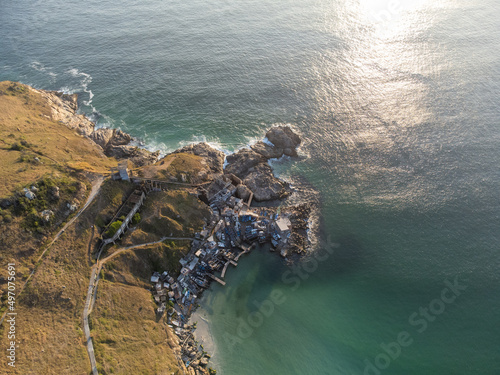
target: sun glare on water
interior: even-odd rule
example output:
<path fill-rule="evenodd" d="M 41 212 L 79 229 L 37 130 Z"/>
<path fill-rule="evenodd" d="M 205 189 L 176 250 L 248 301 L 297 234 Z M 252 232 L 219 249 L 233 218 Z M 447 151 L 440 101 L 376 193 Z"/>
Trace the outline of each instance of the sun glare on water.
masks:
<path fill-rule="evenodd" d="M 379 32 L 384 34 L 391 31 L 391 29 L 397 28 L 401 26 L 402 21 L 413 13 L 429 5 L 429 0 L 359 0 L 359 10 L 367 21 L 375 26 Z"/>

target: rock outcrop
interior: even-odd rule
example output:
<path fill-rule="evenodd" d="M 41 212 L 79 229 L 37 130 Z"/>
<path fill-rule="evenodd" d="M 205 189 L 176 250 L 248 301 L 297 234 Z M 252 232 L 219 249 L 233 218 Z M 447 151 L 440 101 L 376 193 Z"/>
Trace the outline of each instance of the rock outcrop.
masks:
<path fill-rule="evenodd" d="M 261 155 L 249 149 L 244 148 L 238 151 L 237 153 L 227 156 L 227 160 L 228 164 L 225 169 L 226 175 L 231 173 L 242 179 L 247 175 L 249 170 L 254 167 L 267 161 L 267 159 Z"/>
<path fill-rule="evenodd" d="M 268 159 L 275 158 L 279 158 L 284 155 L 284 150 L 281 148 L 276 147 L 262 141 L 260 141 L 250 147 L 253 151 L 258 153 Z"/>
<path fill-rule="evenodd" d="M 71 129 L 75 129 L 80 134 L 89 137 L 94 131 L 95 124 L 85 116 L 76 113 L 78 107 L 77 100 L 77 94 L 64 94 L 60 92 L 52 91 L 48 91 L 32 89 L 37 92 L 43 97 L 45 98 L 50 106 L 51 110 L 52 119 L 62 123 Z"/>
<path fill-rule="evenodd" d="M 90 135 L 91 139 L 102 148 L 105 150 L 114 133 L 114 130 L 109 128 L 100 128 L 96 130 Z"/>
<path fill-rule="evenodd" d="M 108 142 L 107 147 L 112 146 L 128 145 L 133 139 L 129 134 L 122 131 L 118 129 L 114 129 L 112 137 L 110 138 Z"/>
<path fill-rule="evenodd" d="M 159 155 L 159 151 L 153 152 L 129 145 L 134 139 L 128 134 L 118 129 L 103 128 L 95 129 L 95 124 L 83 115 L 77 114 L 78 104 L 77 102 L 78 94 L 65 94 L 58 92 L 32 89 L 45 98 L 50 106 L 52 119 L 61 122 L 69 128 L 75 130 L 80 134 L 89 138 L 102 148 L 107 156 L 122 159 L 126 158 L 131 160 L 137 166 L 141 166 L 153 164 L 157 161 Z"/>
<path fill-rule="evenodd" d="M 301 144 L 301 140 L 298 134 L 297 134 L 288 126 L 277 126 L 272 128 L 266 133 L 266 137 L 276 148 L 283 149 L 283 153 L 288 156 L 297 156 L 297 147 Z"/>
<path fill-rule="evenodd" d="M 275 177 L 271 167 L 267 164 L 262 163 L 251 169 L 243 181 L 246 186 L 254 193 L 254 199 L 257 201 L 267 201 L 279 199 L 284 197 L 290 193 L 289 184 L 280 179 Z"/>
<path fill-rule="evenodd" d="M 223 152 L 215 149 L 206 143 L 198 143 L 189 145 L 175 151 L 173 153 L 190 153 L 204 158 L 211 171 L 215 174 L 219 174 L 223 173 L 223 168 L 225 156 Z"/>
<path fill-rule="evenodd" d="M 128 145 L 122 145 L 116 146 L 112 145 L 107 147 L 105 152 L 107 156 L 114 157 L 117 159 L 127 159 L 133 162 L 138 167 L 154 164 L 158 159 L 160 153 L 159 151 L 153 152 L 140 148 L 136 146 Z"/>
<path fill-rule="evenodd" d="M 272 144 L 267 143 L 263 141 L 258 142 L 249 149 L 245 148 L 227 157 L 228 164 L 225 169 L 225 175 L 232 174 L 243 180 L 243 184 L 238 185 L 237 193 L 240 198 L 245 199 L 250 195 L 251 190 L 254 194 L 255 201 L 268 201 L 282 198 L 290 193 L 290 189 L 289 184 L 275 177 L 272 169 L 267 162 L 272 158 L 278 158 L 284 155 L 293 156 L 297 155 L 296 148 L 300 145 L 301 141 L 300 137 L 288 126 L 278 126 L 270 129 L 265 135 Z"/>

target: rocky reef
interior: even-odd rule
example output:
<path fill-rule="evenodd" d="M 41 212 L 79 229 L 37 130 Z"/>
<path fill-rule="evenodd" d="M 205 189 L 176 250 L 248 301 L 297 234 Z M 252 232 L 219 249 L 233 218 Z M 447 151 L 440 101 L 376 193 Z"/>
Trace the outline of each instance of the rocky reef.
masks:
<path fill-rule="evenodd" d="M 260 141 L 251 147 L 254 151 L 262 155 L 268 159 L 273 158 L 279 158 L 284 155 L 295 157 L 297 156 L 297 149 L 301 143 L 300 136 L 293 131 L 289 126 L 275 126 L 266 133 L 266 138 L 268 142 Z"/>

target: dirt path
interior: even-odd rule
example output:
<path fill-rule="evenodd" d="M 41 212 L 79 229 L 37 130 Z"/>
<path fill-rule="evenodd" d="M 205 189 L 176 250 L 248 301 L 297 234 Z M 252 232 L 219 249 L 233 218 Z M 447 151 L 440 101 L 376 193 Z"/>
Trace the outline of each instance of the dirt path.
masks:
<path fill-rule="evenodd" d="M 100 272 L 104 264 L 124 252 L 160 243 L 166 240 L 194 240 L 193 238 L 173 237 L 164 237 L 158 241 L 125 247 L 120 249 L 101 260 L 98 258 L 95 264 L 93 265 L 89 283 L 85 306 L 83 312 L 82 320 L 87 348 L 87 350 L 91 364 L 93 375 L 98 375 L 97 367 L 92 339 L 88 322 L 89 316 L 93 309 L 97 296 L 97 288 L 100 276 Z"/>
<path fill-rule="evenodd" d="M 104 176 L 99 176 L 93 183 L 92 189 L 88 197 L 86 202 L 82 208 L 73 218 L 69 220 L 59 232 L 55 235 L 53 239 L 46 247 L 42 253 L 35 262 L 35 266 L 22 286 L 17 294 L 17 299 L 19 297 L 34 274 L 40 265 L 42 261 L 45 254 L 70 225 L 81 215 L 92 202 L 96 196 L 104 180 Z M 2 325 L 8 310 L 6 310 L 2 316 L 0 320 L 0 326 Z"/>

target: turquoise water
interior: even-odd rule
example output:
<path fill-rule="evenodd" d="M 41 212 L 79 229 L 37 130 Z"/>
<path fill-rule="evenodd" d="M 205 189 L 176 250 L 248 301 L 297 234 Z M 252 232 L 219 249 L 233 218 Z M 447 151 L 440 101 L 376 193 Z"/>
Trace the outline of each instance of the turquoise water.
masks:
<path fill-rule="evenodd" d="M 281 174 L 292 181 L 314 186 L 320 193 L 320 239 L 331 241 L 333 254 L 320 262 L 301 264 L 308 270 L 296 289 L 294 270 L 265 250 L 255 251 L 228 272 L 226 288 L 214 285 L 203 301 L 217 348 L 214 361 L 220 374 L 433 374 L 500 374 L 499 257 L 500 108 L 499 3 L 495 1 L 401 1 L 394 6 L 382 1 L 204 1 L 140 1 L 72 3 L 52 0 L 0 2 L 0 79 L 18 80 L 40 88 L 79 92 L 82 111 L 98 120 L 98 124 L 121 128 L 166 153 L 189 141 L 207 140 L 229 151 L 246 144 L 276 123 L 290 123 L 301 131 L 305 140 L 302 159 L 278 166 Z M 239 324 L 258 317 L 258 305 L 279 293 L 281 303 L 243 338 L 238 335 Z M 451 303 L 440 302 L 446 280 L 455 281 L 467 287 Z M 404 347 L 390 358 L 380 345 L 392 343 L 405 331 Z M 424 331 L 419 315 L 421 307 L 435 312 Z M 379 368 L 365 371 L 368 362 Z"/>

